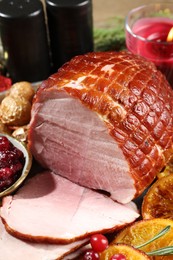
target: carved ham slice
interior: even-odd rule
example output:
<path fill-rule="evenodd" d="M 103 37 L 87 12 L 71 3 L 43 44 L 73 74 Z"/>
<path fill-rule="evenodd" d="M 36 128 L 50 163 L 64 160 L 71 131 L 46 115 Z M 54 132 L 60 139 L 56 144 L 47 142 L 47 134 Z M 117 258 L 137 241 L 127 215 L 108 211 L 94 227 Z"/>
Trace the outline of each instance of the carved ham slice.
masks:
<path fill-rule="evenodd" d="M 119 204 L 108 197 L 97 192 L 78 185 L 58 175 L 51 172 L 45 172 L 36 175 L 32 178 L 13 196 L 8 196 L 3 199 L 3 203 L 1 209 L 1 217 L 8 232 L 17 237 L 25 240 L 38 242 L 59 243 L 63 244 L 72 242 L 83 239 L 94 233 L 112 231 L 124 226 L 126 224 L 134 221 L 139 215 L 136 210 L 131 207 Z"/>
<path fill-rule="evenodd" d="M 68 256 L 66 256 L 86 243 L 86 240 L 83 240 L 79 241 L 69 244 L 64 245 L 60 245 L 42 244 L 23 241 L 12 236 L 6 231 L 4 226 L 0 220 L 0 245 L 1 255 L 1 259 L 10 260 L 24 260 L 22 259 L 29 260 L 47 260 L 54 259 L 58 260 L 59 259 L 74 259 L 73 254 Z M 75 253 L 76 258 L 77 260 L 77 256 Z"/>
<path fill-rule="evenodd" d="M 29 144 L 35 158 L 44 166 L 78 184 L 94 189 L 103 190 L 110 193 L 111 198 L 122 203 L 127 203 L 143 192 L 146 187 L 153 181 L 156 175 L 164 166 L 171 156 L 173 149 L 173 91 L 162 74 L 156 70 L 155 66 L 147 61 L 126 52 L 115 53 L 109 52 L 105 53 L 91 53 L 76 57 L 62 67 L 59 71 L 44 82 L 36 95 L 32 110 L 32 118 L 29 133 Z"/>

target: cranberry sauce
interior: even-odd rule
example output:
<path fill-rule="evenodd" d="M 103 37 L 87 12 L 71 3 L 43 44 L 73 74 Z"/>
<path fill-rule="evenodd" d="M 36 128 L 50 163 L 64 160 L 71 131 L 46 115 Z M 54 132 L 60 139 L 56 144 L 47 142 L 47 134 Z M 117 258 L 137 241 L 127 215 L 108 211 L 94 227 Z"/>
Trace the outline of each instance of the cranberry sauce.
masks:
<path fill-rule="evenodd" d="M 10 142 L 7 137 L 3 136 L 0 136 L 0 192 L 1 192 L 13 184 L 20 176 L 22 172 L 22 170 L 24 166 L 25 161 L 23 153 Z"/>

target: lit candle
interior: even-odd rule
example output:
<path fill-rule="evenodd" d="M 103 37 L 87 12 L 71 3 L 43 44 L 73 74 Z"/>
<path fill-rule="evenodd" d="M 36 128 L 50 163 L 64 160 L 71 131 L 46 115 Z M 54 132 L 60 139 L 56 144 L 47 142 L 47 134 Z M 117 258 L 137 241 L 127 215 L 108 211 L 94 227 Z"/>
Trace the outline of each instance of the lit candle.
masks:
<path fill-rule="evenodd" d="M 129 17 L 133 14 L 134 19 L 134 13 L 141 12 L 140 10 L 148 7 L 143 7 L 134 10 L 128 15 L 131 15 L 127 18 L 126 25 L 126 43 L 128 50 L 135 54 L 138 54 L 142 56 L 155 63 L 156 65 L 162 72 L 170 83 L 173 88 L 173 19 L 166 17 L 160 16 L 151 17 L 145 12 L 143 13 L 145 17 L 141 17 L 134 22 L 130 24 Z M 172 7 L 173 9 L 173 4 Z"/>
<path fill-rule="evenodd" d="M 173 40 L 173 27 L 172 27 L 168 34 L 167 38 L 167 42 L 172 42 Z"/>

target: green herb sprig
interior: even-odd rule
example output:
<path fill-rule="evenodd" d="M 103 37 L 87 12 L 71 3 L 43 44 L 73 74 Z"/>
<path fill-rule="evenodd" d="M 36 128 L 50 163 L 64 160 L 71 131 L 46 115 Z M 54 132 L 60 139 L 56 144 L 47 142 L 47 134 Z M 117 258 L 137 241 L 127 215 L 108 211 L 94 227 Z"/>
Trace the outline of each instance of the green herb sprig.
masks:
<path fill-rule="evenodd" d="M 150 252 L 145 252 L 147 255 L 152 256 L 160 256 L 173 255 L 173 246 L 169 246 L 167 247 L 162 248 L 155 250 L 154 250 Z M 144 243 L 138 246 L 135 246 L 136 249 L 140 249 L 145 246 L 161 237 L 166 234 L 166 233 L 170 231 L 171 227 L 172 226 L 167 226 L 157 234 L 151 239 Z"/>
<path fill-rule="evenodd" d="M 147 253 L 146 254 L 150 256 L 162 256 L 173 255 L 173 246 L 169 246 L 167 247 L 161 248 L 157 250 L 152 251 Z"/>
<path fill-rule="evenodd" d="M 156 240 L 165 234 L 169 231 L 170 231 L 171 227 L 172 226 L 167 226 L 156 235 L 152 238 L 146 242 L 138 246 L 135 246 L 136 249 L 138 249 L 147 245 Z"/>

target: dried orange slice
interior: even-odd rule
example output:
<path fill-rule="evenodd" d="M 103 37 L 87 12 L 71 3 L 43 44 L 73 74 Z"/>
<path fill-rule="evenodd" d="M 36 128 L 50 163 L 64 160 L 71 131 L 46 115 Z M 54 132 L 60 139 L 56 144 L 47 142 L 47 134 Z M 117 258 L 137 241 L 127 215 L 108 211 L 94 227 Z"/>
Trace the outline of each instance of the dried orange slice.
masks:
<path fill-rule="evenodd" d="M 156 177 L 161 178 L 173 173 L 173 156 L 172 156 L 167 164 L 163 170 L 156 175 L 158 176 Z"/>
<path fill-rule="evenodd" d="M 116 254 L 121 254 L 126 257 L 127 260 L 150 260 L 153 258 L 150 258 L 143 252 L 134 248 L 134 247 L 128 245 L 122 244 L 115 244 L 110 246 L 100 254 L 100 260 L 110 260 L 112 256 L 114 256 Z"/>
<path fill-rule="evenodd" d="M 173 173 L 169 175 L 159 179 L 150 187 L 143 200 L 142 207 L 141 211 L 143 219 L 161 218 L 165 218 L 172 219 L 173 221 Z"/>
<path fill-rule="evenodd" d="M 135 246 L 133 247 L 139 246 L 153 238 L 155 236 L 162 230 L 168 226 L 170 226 L 170 230 L 165 234 L 161 237 L 154 241 L 149 243 L 149 244 L 142 247 L 139 249 L 141 250 L 148 253 L 149 252 L 162 248 L 169 246 L 173 246 L 173 220 L 167 219 L 162 219 L 158 218 L 156 219 L 146 220 L 142 220 L 135 222 L 118 233 L 112 243 L 124 243 L 128 245 Z M 153 259 L 158 260 L 173 260 L 173 255 L 170 255 L 166 256 L 154 256 Z"/>

